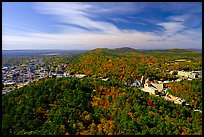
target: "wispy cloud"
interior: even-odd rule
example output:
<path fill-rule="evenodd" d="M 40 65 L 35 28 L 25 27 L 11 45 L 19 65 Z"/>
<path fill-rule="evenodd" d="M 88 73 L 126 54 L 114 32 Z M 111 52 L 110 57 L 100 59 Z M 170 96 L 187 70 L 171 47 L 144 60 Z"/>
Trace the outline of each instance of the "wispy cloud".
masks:
<path fill-rule="evenodd" d="M 4 33 L 2 37 L 4 46 L 3 48 L 8 49 L 12 47 L 12 45 L 23 45 L 23 47 L 29 46 L 36 45 L 35 49 L 42 49 L 48 47 L 51 49 L 61 48 L 64 49 L 93 49 L 97 47 L 107 47 L 111 48 L 129 46 L 135 48 L 143 48 L 149 46 L 149 48 L 168 48 L 170 44 L 172 48 L 185 48 L 192 47 L 192 45 L 196 45 L 201 48 L 202 42 L 202 33 L 200 30 L 192 29 L 188 28 L 185 24 L 191 17 L 190 15 L 180 14 L 172 15 L 167 17 L 165 21 L 163 21 L 153 18 L 139 18 L 132 15 L 137 14 L 142 14 L 140 13 L 146 9 L 144 8 L 151 7 L 146 3 L 87 3 L 83 2 L 79 3 L 41 3 L 34 3 L 35 9 L 38 13 L 43 14 L 49 15 L 54 18 L 58 21 L 54 26 L 59 28 L 60 32 L 58 33 L 48 33 L 41 31 L 32 30 L 25 28 L 19 28 L 23 35 L 15 35 L 11 33 Z M 132 28 L 130 29 L 123 29 L 115 25 L 113 21 L 123 23 L 130 23 L 125 19 L 121 17 L 125 15 L 129 13 L 127 17 L 131 19 L 135 24 L 133 25 L 141 24 L 145 25 L 142 21 L 148 21 L 157 26 L 161 28 L 159 31 L 140 31 Z M 112 20 L 112 22 L 105 20 L 100 18 L 104 16 Z M 115 14 L 120 15 L 115 18 Z M 183 9 L 181 6 L 178 11 Z M 157 5 L 152 5 L 155 7 Z M 6 27 L 12 29 L 11 27 Z M 140 19 L 143 19 L 141 22 Z"/>
<path fill-rule="evenodd" d="M 121 18 L 107 18 L 117 23 L 130 23 L 128 20 Z"/>
<path fill-rule="evenodd" d="M 163 27 L 164 28 L 164 32 L 168 35 L 173 35 L 178 32 L 184 29 L 185 27 L 182 23 L 178 22 L 162 22 L 164 23 L 159 23 L 158 25 Z"/>
<path fill-rule="evenodd" d="M 100 21 L 96 21 L 90 18 L 91 17 L 95 15 L 89 12 L 93 7 L 92 5 L 81 3 L 64 3 L 66 4 L 58 3 L 37 3 L 39 4 L 35 7 L 39 10 L 38 11 L 44 14 L 54 15 L 62 22 L 73 25 L 77 25 L 94 31 L 95 30 L 100 31 L 104 33 L 115 32 L 117 33 L 120 32 L 118 28 L 112 24 L 108 22 Z M 72 27 L 74 26 L 70 26 L 68 27 Z"/>
<path fill-rule="evenodd" d="M 190 18 L 191 17 L 187 14 L 183 15 L 176 15 L 167 17 L 168 20 L 173 21 L 183 22 Z"/>
<path fill-rule="evenodd" d="M 22 35 L 26 32 L 37 33 L 41 33 L 41 31 L 35 30 L 30 28 L 22 27 L 11 25 L 6 24 L 2 24 L 2 26 L 3 30 L 2 30 L 5 35 L 5 33 L 10 34 Z"/>
<path fill-rule="evenodd" d="M 186 30 L 181 34 L 177 34 L 171 37 L 167 37 L 167 35 L 161 36 L 163 35 L 156 35 L 153 33 L 146 33 L 133 31 L 132 33 L 128 32 L 124 33 L 118 33 L 117 35 L 105 34 L 97 34 L 89 33 L 77 35 L 69 34 L 40 34 L 38 33 L 34 34 L 30 34 L 30 33 L 26 36 L 21 36 L 3 35 L 4 42 L 8 42 L 7 45 L 18 44 L 25 45 L 29 46 L 28 42 L 29 43 L 33 45 L 39 45 L 39 47 L 36 46 L 36 49 L 40 49 L 45 48 L 48 44 L 50 49 L 56 49 L 56 47 L 60 48 L 69 49 L 93 49 L 97 47 L 105 47 L 109 48 L 120 47 L 129 46 L 135 48 L 143 48 L 149 45 L 148 47 L 151 48 L 168 48 L 170 44 L 172 49 L 173 48 L 185 48 L 192 47 L 192 45 L 200 45 L 200 49 L 202 46 L 202 33 L 198 33 L 197 31 L 190 30 Z"/>

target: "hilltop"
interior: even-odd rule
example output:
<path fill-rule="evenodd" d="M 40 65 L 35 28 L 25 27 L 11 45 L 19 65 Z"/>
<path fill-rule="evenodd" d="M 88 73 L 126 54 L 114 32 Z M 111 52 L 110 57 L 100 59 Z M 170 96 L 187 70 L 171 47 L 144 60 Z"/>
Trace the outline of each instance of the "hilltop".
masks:
<path fill-rule="evenodd" d="M 91 50 L 91 52 L 96 51 L 105 51 L 120 52 L 142 52 L 146 51 L 151 52 L 155 51 L 156 52 L 160 51 L 167 52 L 172 52 L 170 51 L 175 52 L 184 52 L 199 51 L 203 51 L 200 49 L 179 49 L 175 48 L 171 49 L 136 49 L 128 47 L 124 47 L 120 48 L 98 48 Z"/>
<path fill-rule="evenodd" d="M 199 50 L 181 49 L 150 49 L 136 49 L 128 47 L 124 47 L 120 48 L 98 48 L 85 52 L 85 54 L 97 54 L 114 56 L 123 55 L 126 53 L 128 54 L 133 53 L 148 55 L 148 54 L 158 56 L 165 57 L 166 55 L 171 56 L 177 56 L 179 55 L 184 56 L 186 57 L 192 55 L 190 54 L 199 55 L 197 56 L 201 55 L 201 50 L 197 49 Z"/>
<path fill-rule="evenodd" d="M 79 73 L 83 73 L 87 75 L 96 75 L 100 77 L 110 77 L 115 79 L 119 79 L 124 81 L 128 78 L 136 79 L 137 78 L 141 78 L 142 75 L 147 75 L 150 77 L 154 77 L 154 79 L 163 79 L 167 77 L 164 71 L 169 70 L 200 70 L 202 66 L 202 53 L 181 49 L 157 50 L 138 50 L 130 48 L 120 48 L 112 49 L 102 48 L 98 48 L 81 54 L 77 57 L 75 57 L 71 63 L 73 67 L 69 69 L 69 72 Z M 175 60 L 179 59 L 185 59 L 186 62 L 175 63 Z M 170 79 L 174 79 L 171 76 Z"/>

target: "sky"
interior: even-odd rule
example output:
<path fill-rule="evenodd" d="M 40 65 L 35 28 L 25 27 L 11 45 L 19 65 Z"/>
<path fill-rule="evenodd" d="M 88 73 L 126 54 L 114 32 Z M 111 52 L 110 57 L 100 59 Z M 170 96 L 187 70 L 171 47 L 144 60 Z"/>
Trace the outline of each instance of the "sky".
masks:
<path fill-rule="evenodd" d="M 129 47 L 137 49 L 161 49 L 182 48 L 180 49 L 195 48 L 202 49 L 202 2 L 2 2 L 2 49 L 5 50 L 32 49 L 50 49 L 73 50 L 89 50 L 97 48 L 112 48 Z"/>

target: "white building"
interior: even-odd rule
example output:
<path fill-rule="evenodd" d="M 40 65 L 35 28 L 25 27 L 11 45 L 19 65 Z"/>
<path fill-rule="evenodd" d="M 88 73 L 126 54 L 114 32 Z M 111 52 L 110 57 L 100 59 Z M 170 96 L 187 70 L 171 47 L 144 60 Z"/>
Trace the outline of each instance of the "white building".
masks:
<path fill-rule="evenodd" d="M 174 81 L 178 82 L 182 80 L 183 79 L 177 79 Z"/>
<path fill-rule="evenodd" d="M 178 72 L 178 76 L 183 76 L 187 78 L 188 78 L 191 72 L 179 71 Z"/>
<path fill-rule="evenodd" d="M 157 88 L 160 93 L 163 89 L 163 83 L 157 84 L 151 82 L 152 85 Z"/>
<path fill-rule="evenodd" d="M 140 82 L 142 86 L 144 83 L 144 76 L 142 76 L 141 79 L 141 81 Z"/>
<path fill-rule="evenodd" d="M 182 71 L 178 71 L 178 76 L 182 76 L 188 78 L 192 78 L 193 79 L 198 78 L 198 73 L 196 72 L 188 72 Z"/>
<path fill-rule="evenodd" d="M 69 75 L 69 73 L 64 73 L 64 75 L 63 73 L 64 77 L 68 77 Z"/>
<path fill-rule="evenodd" d="M 191 74 L 190 72 L 189 78 L 196 79 L 194 78 L 198 78 L 198 77 L 197 73 L 193 72 Z"/>
<path fill-rule="evenodd" d="M 76 74 L 75 77 L 79 78 L 83 78 L 87 75 L 81 74 Z"/>
<path fill-rule="evenodd" d="M 153 86 L 149 80 L 147 79 L 145 82 L 144 86 L 144 90 L 145 92 L 149 92 L 151 94 L 158 95 L 158 89 L 154 87 Z"/>

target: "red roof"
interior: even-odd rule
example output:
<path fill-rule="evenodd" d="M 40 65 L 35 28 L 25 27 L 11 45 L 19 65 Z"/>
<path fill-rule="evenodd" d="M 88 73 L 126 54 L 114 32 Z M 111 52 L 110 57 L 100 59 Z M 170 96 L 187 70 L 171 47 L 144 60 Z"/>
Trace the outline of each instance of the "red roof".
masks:
<path fill-rule="evenodd" d="M 150 81 L 145 82 L 148 84 L 151 84 Z"/>

